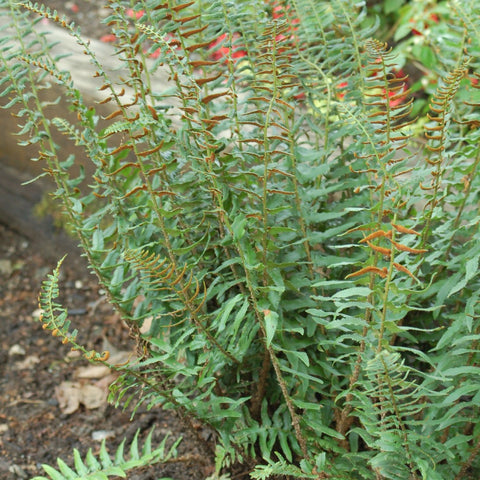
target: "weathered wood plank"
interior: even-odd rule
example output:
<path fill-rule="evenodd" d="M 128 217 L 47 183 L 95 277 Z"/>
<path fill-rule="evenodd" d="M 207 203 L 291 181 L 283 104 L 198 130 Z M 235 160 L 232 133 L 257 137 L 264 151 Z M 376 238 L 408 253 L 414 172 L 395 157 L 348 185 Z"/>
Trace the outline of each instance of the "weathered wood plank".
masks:
<path fill-rule="evenodd" d="M 57 259 L 64 254 L 76 250 L 76 241 L 54 226 L 53 219 L 49 216 L 41 218 L 35 215 L 33 209 L 35 205 L 39 203 L 45 191 L 49 189 L 45 181 L 21 186 L 22 182 L 29 179 L 30 175 L 13 168 L 3 165 L 1 169 L 0 182 L 0 222 L 27 239 L 33 248 L 40 247 L 46 256 Z"/>

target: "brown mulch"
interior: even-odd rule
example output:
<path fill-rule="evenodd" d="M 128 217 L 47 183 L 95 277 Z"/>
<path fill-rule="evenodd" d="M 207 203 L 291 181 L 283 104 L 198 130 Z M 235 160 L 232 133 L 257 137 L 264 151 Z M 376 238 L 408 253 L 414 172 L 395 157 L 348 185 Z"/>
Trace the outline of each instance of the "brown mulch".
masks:
<path fill-rule="evenodd" d="M 138 428 L 144 437 L 155 426 L 153 445 L 159 444 L 166 434 L 171 434 L 172 441 L 181 436 L 185 437 L 178 450 L 183 461 L 149 469 L 127 478 L 142 480 L 170 477 L 178 479 L 201 479 L 212 473 L 208 460 L 200 462 L 198 444 L 174 414 L 157 409 L 149 411 L 141 407 L 131 422 L 131 409 L 125 413 L 102 400 L 99 406 L 80 405 L 71 413 L 65 413 L 65 408 L 59 404 L 59 390 L 67 381 L 83 385 L 95 385 L 104 391 L 104 399 L 107 394 L 107 383 L 112 379 L 105 375 L 91 379 L 78 378 L 81 371 L 88 370 L 88 362 L 72 353 L 69 348 L 42 330 L 38 317 L 37 295 L 43 278 L 57 264 L 52 258 L 43 256 L 41 245 L 34 244 L 0 224 L 0 478 L 7 480 L 24 479 L 42 473 L 41 463 L 55 465 L 57 456 L 71 464 L 73 448 L 77 448 L 84 456 L 89 448 L 98 453 L 102 438 L 106 436 L 108 449 L 112 454 L 124 437 L 130 442 Z M 114 351 L 129 352 L 134 347 L 121 321 L 106 301 L 102 292 L 80 256 L 70 253 L 62 268 L 61 287 L 61 301 L 69 308 L 71 320 L 79 329 L 89 348 L 101 349 L 106 346 Z"/>

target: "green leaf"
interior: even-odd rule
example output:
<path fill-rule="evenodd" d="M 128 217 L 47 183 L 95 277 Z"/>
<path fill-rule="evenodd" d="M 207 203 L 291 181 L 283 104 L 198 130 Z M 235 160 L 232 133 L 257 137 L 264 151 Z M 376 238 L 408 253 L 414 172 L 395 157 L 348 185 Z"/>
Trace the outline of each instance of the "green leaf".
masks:
<path fill-rule="evenodd" d="M 265 331 L 266 337 L 266 345 L 268 349 L 274 336 L 278 325 L 278 315 L 276 312 L 269 310 L 264 310 Z"/>
<path fill-rule="evenodd" d="M 292 452 L 289 445 L 288 441 L 288 437 L 284 432 L 280 432 L 279 436 L 278 437 L 280 444 L 282 448 L 282 451 L 289 462 L 292 462 L 293 459 Z"/>
<path fill-rule="evenodd" d="M 476 255 L 476 256 L 472 258 L 466 262 L 466 278 L 467 282 L 473 278 L 478 272 L 478 268 L 480 255 Z"/>
<path fill-rule="evenodd" d="M 391 333 L 398 333 L 404 331 L 394 322 L 390 321 L 386 321 L 384 324 L 386 330 L 390 332 Z"/>
<path fill-rule="evenodd" d="M 420 50 L 418 54 L 419 59 L 426 68 L 430 69 L 434 69 L 438 63 L 437 58 L 434 52 L 430 46 L 424 45 L 420 48 Z"/>
<path fill-rule="evenodd" d="M 447 296 L 448 298 L 464 288 L 473 277 L 478 273 L 479 255 L 477 255 L 467 261 L 465 265 L 465 277 L 460 281 L 453 285 L 450 291 Z"/>
<path fill-rule="evenodd" d="M 42 467 L 52 480 L 65 480 L 65 477 L 55 469 L 48 465 L 42 465 Z"/>
<path fill-rule="evenodd" d="M 359 296 L 363 298 L 366 298 L 372 291 L 370 288 L 366 287 L 353 287 L 343 290 L 341 290 L 332 295 L 332 298 L 337 299 L 346 298 L 354 296 Z"/>
<path fill-rule="evenodd" d="M 86 456 L 85 460 L 89 470 L 94 471 L 99 470 L 103 467 L 101 465 L 95 457 L 91 449 L 89 449 Z"/>
<path fill-rule="evenodd" d="M 126 441 L 126 439 L 123 439 L 116 451 L 115 453 L 114 462 L 115 465 L 120 465 L 124 463 L 125 462 L 124 457 L 124 449 Z"/>
<path fill-rule="evenodd" d="M 465 329 L 464 323 L 461 319 L 457 319 L 448 327 L 436 345 L 431 351 L 438 351 L 443 349 L 451 344 L 453 340 L 462 334 Z"/>
<path fill-rule="evenodd" d="M 93 232 L 92 239 L 92 249 L 95 251 L 102 251 L 104 248 L 104 242 L 102 229 L 98 228 Z"/>
<path fill-rule="evenodd" d="M 130 446 L 130 458 L 133 460 L 138 460 L 140 457 L 138 447 L 138 438 L 140 431 L 141 430 L 137 430 Z"/>
<path fill-rule="evenodd" d="M 152 451 L 152 442 L 153 428 L 152 428 L 146 438 L 142 448 L 142 452 L 141 455 L 144 456 L 151 455 Z M 167 436 L 166 436 L 164 440 L 166 440 Z"/>
<path fill-rule="evenodd" d="M 405 2 L 405 0 L 385 0 L 384 3 L 384 10 L 385 14 L 389 14 L 398 10 Z"/>
<path fill-rule="evenodd" d="M 76 472 L 71 469 L 64 461 L 59 458 L 57 458 L 57 463 L 62 474 L 65 478 L 69 480 L 73 480 L 77 478 L 77 476 Z"/>
<path fill-rule="evenodd" d="M 232 228 L 233 235 L 234 239 L 238 241 L 239 240 L 244 237 L 245 231 L 245 226 L 247 222 L 247 218 L 245 216 L 239 215 L 234 219 L 234 220 L 231 226 Z"/>
<path fill-rule="evenodd" d="M 431 460 L 430 462 L 424 459 L 416 457 L 416 462 L 422 474 L 422 480 L 444 480 L 445 477 L 437 471 L 435 469 L 435 465 Z"/>
<path fill-rule="evenodd" d="M 79 452 L 77 449 L 74 449 L 74 462 L 75 468 L 77 472 L 80 476 L 83 476 L 89 473 L 88 469 L 83 462 Z"/>
<path fill-rule="evenodd" d="M 443 280 L 443 285 L 441 280 L 437 280 L 437 286 L 442 285 L 437 295 L 437 306 L 442 305 L 451 290 L 452 290 L 461 282 L 462 276 L 460 272 L 458 272 L 453 275 Z M 440 312 L 438 309 L 434 314 L 436 318 Z"/>
<path fill-rule="evenodd" d="M 234 341 L 237 334 L 238 330 L 244 319 L 250 305 L 248 298 L 245 298 L 242 305 L 236 314 L 232 324 L 231 327 L 231 335 Z"/>
<path fill-rule="evenodd" d="M 465 375 L 470 377 L 475 376 L 480 376 L 480 367 L 465 365 L 467 366 L 453 367 L 441 372 L 442 374 L 448 377 L 456 377 Z"/>
<path fill-rule="evenodd" d="M 303 351 L 295 351 L 283 349 L 282 350 L 287 356 L 287 357 L 294 368 L 297 368 L 298 363 L 297 360 L 299 360 L 307 367 L 311 366 L 310 365 L 309 359 L 307 353 Z"/>
<path fill-rule="evenodd" d="M 104 439 L 101 444 L 99 455 L 100 460 L 103 466 L 106 467 L 113 465 L 113 463 L 108 452 L 106 448 L 106 444 L 105 439 Z"/>
<path fill-rule="evenodd" d="M 239 294 L 227 301 L 222 307 L 216 320 L 217 330 L 220 332 L 224 330 L 227 324 L 227 321 L 232 311 L 238 302 L 242 301 L 243 295 Z"/>

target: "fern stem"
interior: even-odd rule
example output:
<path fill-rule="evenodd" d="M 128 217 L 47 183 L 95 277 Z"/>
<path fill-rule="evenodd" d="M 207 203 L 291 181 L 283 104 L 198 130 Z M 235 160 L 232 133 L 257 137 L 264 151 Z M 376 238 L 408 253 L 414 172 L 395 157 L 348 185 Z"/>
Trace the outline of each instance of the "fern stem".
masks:
<path fill-rule="evenodd" d="M 300 426 L 300 418 L 297 414 L 291 398 L 288 392 L 288 390 L 279 365 L 278 360 L 271 346 L 268 349 L 274 370 L 275 370 L 276 376 L 288 409 L 294 429 L 296 438 L 298 442 L 304 457 L 307 461 L 311 459 L 307 448 L 307 443 Z"/>
<path fill-rule="evenodd" d="M 397 397 L 394 392 L 387 365 L 382 355 L 380 358 L 384 368 L 384 377 L 387 384 L 391 403 L 398 423 L 401 429 L 406 456 L 408 460 L 410 468 L 410 472 L 413 480 L 418 480 L 418 476 L 415 472 L 415 468 L 413 462 L 412 455 L 410 450 L 408 434 L 397 403 Z"/>
<path fill-rule="evenodd" d="M 429 209 L 425 216 L 426 221 L 425 226 L 422 231 L 422 235 L 420 245 L 420 249 L 425 246 L 431 233 L 431 225 L 434 210 L 438 203 L 437 199 L 441 185 L 445 158 L 444 157 L 445 144 L 447 140 L 449 123 L 446 118 L 450 111 L 453 99 L 459 88 L 460 82 L 463 78 L 465 74 L 465 69 L 468 62 L 463 60 L 460 66 L 456 68 L 444 79 L 445 87 L 438 88 L 433 101 L 438 111 L 435 122 L 439 124 L 440 129 L 435 126 L 435 135 L 433 135 L 433 142 L 437 142 L 437 146 L 426 146 L 429 150 L 437 153 L 437 158 L 434 163 L 435 169 L 433 189 L 433 193 L 429 201 Z"/>
<path fill-rule="evenodd" d="M 388 271 L 385 281 L 383 296 L 383 303 L 381 316 L 380 327 L 378 337 L 377 354 L 383 349 L 383 342 L 385 330 L 385 324 L 387 320 L 388 306 L 388 298 L 392 277 L 393 273 L 395 253 L 395 249 L 392 247 L 389 264 Z M 395 229 L 393 229 L 392 234 L 392 241 L 395 241 Z M 393 223 L 396 223 L 397 219 L 396 213 L 394 216 Z"/>

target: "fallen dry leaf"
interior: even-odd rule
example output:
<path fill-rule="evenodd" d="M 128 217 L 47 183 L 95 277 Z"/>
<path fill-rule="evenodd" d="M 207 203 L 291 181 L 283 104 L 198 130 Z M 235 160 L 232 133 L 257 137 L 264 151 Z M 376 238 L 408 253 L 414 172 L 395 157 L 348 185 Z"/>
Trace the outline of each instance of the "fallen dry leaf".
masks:
<path fill-rule="evenodd" d="M 107 403 L 107 393 L 104 389 L 97 386 L 75 382 L 65 381 L 55 388 L 55 394 L 56 398 L 59 403 L 59 407 L 63 413 L 68 414 L 74 413 L 80 406 L 82 404 L 88 409 L 95 409 L 100 407 Z"/>
<path fill-rule="evenodd" d="M 15 368 L 21 370 L 25 369 L 29 369 L 40 362 L 40 358 L 36 355 L 29 355 L 23 360 L 15 362 Z"/>
<path fill-rule="evenodd" d="M 88 409 L 94 409 L 98 408 L 107 403 L 107 395 L 104 389 L 93 385 L 86 384 L 86 385 L 81 386 L 81 398 L 80 402 Z"/>
<path fill-rule="evenodd" d="M 26 352 L 24 348 L 20 345 L 19 344 L 15 344 L 11 346 L 8 352 L 8 355 L 11 356 L 16 356 L 14 355 L 22 356 L 26 354 Z"/>
<path fill-rule="evenodd" d="M 80 405 L 80 399 L 81 395 L 80 391 L 74 383 L 70 382 L 62 382 L 59 386 L 55 387 L 55 394 L 56 398 L 59 403 L 59 407 L 63 413 L 68 414 L 74 413 L 78 409 Z"/>
<path fill-rule="evenodd" d="M 105 440 L 109 438 L 115 438 L 115 432 L 112 430 L 97 430 L 99 431 L 94 431 L 91 436 L 94 441 L 101 441 Z"/>
<path fill-rule="evenodd" d="M 103 365 L 89 365 L 89 366 L 77 368 L 74 376 L 80 379 L 99 379 L 109 375 L 110 374 L 110 370 L 107 366 Z"/>

